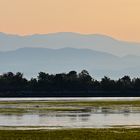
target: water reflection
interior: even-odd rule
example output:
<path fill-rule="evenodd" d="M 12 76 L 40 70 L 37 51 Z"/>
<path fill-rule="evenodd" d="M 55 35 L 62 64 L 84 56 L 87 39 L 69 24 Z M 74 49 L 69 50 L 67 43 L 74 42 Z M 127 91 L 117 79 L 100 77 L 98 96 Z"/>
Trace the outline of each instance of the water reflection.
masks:
<path fill-rule="evenodd" d="M 70 112 L 62 112 L 64 111 L 56 112 L 39 113 L 31 114 L 20 114 L 7 115 L 1 114 L 0 117 L 0 126 L 38 126 L 57 127 L 101 127 L 106 127 L 112 125 L 140 125 L 140 113 L 131 113 L 131 110 L 127 110 L 129 109 L 127 107 L 126 110 L 123 110 L 123 113 L 117 112 L 118 113 L 114 112 L 108 108 L 101 108 L 100 110 L 96 108 L 97 109 L 93 109 L 93 111 L 85 112 L 74 111 Z"/>
<path fill-rule="evenodd" d="M 72 101 L 70 100 L 75 101 L 106 101 L 104 100 L 110 101 L 108 100 L 112 101 L 116 101 L 120 100 L 118 101 L 122 100 L 125 101 L 140 100 L 140 97 L 82 97 L 66 98 L 61 98 L 63 97 L 59 98 L 61 97 L 54 98 L 54 97 L 47 98 L 41 97 L 43 98 L 0 98 L 0 101 L 61 101 L 59 100 L 64 101 Z"/>
<path fill-rule="evenodd" d="M 72 109 L 76 111 L 44 111 L 47 107 L 44 105 L 36 105 L 34 106 L 30 106 L 31 110 L 30 108 L 27 112 L 22 111 L 19 113 L 12 113 L 12 111 L 7 110 L 7 113 L 4 114 L 4 112 L 0 113 L 0 126 L 37 126 L 56 127 L 77 128 L 85 127 L 89 128 L 93 128 L 97 127 L 98 128 L 102 127 L 106 127 L 114 125 L 116 126 L 123 125 L 140 125 L 140 109 L 136 107 L 126 106 L 119 106 L 119 108 L 113 106 L 111 107 L 80 107 L 77 111 L 78 106 L 67 106 Z M 81 100 L 79 101 L 85 100 L 83 101 L 90 100 L 112 100 L 112 98 L 98 98 L 100 99 L 94 98 L 89 98 L 83 99 L 79 98 L 75 99 L 76 98 L 72 99 L 68 98 L 70 99 L 62 99 L 65 100 Z M 10 105 L 1 105 L 0 108 L 3 109 L 3 108 L 8 109 L 20 108 L 22 106 Z M 50 99 L 46 98 L 45 101 L 48 100 L 48 101 L 53 100 L 60 100 L 56 98 Z M 127 100 L 136 100 L 133 98 L 124 98 Z M 113 100 L 119 100 L 123 99 L 124 100 L 123 98 L 116 98 Z M 30 99 L 33 100 L 43 100 L 42 99 L 35 99 Z M 40 110 L 40 108 L 45 108 L 44 110 Z M 12 100 L 17 100 L 17 98 L 13 99 L 9 99 Z M 26 100 L 26 98 L 24 99 L 18 99 L 21 100 Z M 4 99 L 0 99 L 1 102 Z M 27 105 L 27 108 L 29 108 L 29 105 Z M 38 108 L 35 111 L 34 108 Z M 53 106 L 47 106 L 49 107 L 47 108 L 51 107 Z M 61 106 L 58 107 L 62 108 Z"/>

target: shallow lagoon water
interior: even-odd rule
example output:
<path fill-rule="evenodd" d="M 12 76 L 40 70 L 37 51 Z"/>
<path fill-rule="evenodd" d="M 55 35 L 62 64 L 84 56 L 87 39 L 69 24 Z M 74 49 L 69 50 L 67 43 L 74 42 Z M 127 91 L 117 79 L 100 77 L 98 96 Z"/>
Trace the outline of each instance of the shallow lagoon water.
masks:
<path fill-rule="evenodd" d="M 42 97 L 44 98 L 0 98 L 0 101 L 72 101 L 70 100 L 75 101 L 109 101 L 107 100 L 111 101 L 115 101 L 119 100 L 118 101 L 122 100 L 123 101 L 131 101 L 140 100 L 140 97 L 74 97 L 76 98 L 70 97 L 65 98 L 63 97 L 59 98 L 59 97 L 46 98 Z"/>
<path fill-rule="evenodd" d="M 67 112 L 58 112 L 56 113 L 52 112 L 54 113 L 42 114 L 33 114 L 15 115 L 0 115 L 0 126 L 38 126 L 54 127 L 71 128 L 98 128 L 118 126 L 136 126 L 140 125 L 140 113 L 121 114 L 121 113 L 104 114 L 100 113 L 89 113 L 71 112 L 65 113 Z"/>
<path fill-rule="evenodd" d="M 0 114 L 0 127 L 8 126 L 11 127 L 37 127 L 58 128 L 104 128 L 120 126 L 140 126 L 140 109 L 135 111 L 130 107 L 125 107 L 120 109 L 120 110 L 116 109 L 104 108 L 100 107 L 96 108 L 92 107 L 94 108 L 87 109 L 86 111 L 81 111 L 77 110 L 73 111 L 52 111 L 44 112 L 42 111 L 41 113 L 37 111 L 35 112 L 24 113 L 12 114 L 13 113 L 5 114 Z M 0 98 L 0 101 L 59 101 L 74 100 L 83 101 L 110 100 L 110 101 L 115 100 L 140 100 L 140 98 L 136 98 L 131 97 L 127 98 Z"/>

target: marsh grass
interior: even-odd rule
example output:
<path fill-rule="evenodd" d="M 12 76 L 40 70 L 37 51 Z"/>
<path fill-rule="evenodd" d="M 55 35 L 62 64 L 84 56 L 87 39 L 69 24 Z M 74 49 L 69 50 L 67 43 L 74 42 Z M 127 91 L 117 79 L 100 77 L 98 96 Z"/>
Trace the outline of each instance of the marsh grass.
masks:
<path fill-rule="evenodd" d="M 27 113 L 27 110 L 23 108 L 0 108 L 0 114 L 18 114 Z"/>
<path fill-rule="evenodd" d="M 90 111 L 90 109 L 97 108 L 106 109 L 110 109 L 114 110 L 116 109 L 120 110 L 124 109 L 124 108 L 129 110 L 129 107 L 130 109 L 136 112 L 137 110 L 139 113 L 140 109 L 140 102 L 139 100 L 137 101 L 56 101 L 58 102 L 54 101 L 1 101 L 0 104 L 0 114 L 17 114 L 28 113 L 41 112 L 45 112 L 43 113 L 50 111 L 84 111 L 82 112 Z"/>
<path fill-rule="evenodd" d="M 116 128 L 112 129 L 73 129 L 63 130 L 65 129 L 57 130 L 0 130 L 0 139 L 3 140 L 139 140 L 140 136 L 140 129 L 137 128 L 133 129 L 127 129 L 119 128 L 115 129 Z"/>
<path fill-rule="evenodd" d="M 18 105 L 16 104 L 21 105 L 65 105 L 70 106 L 68 105 L 72 106 L 70 105 L 83 106 L 102 106 L 117 105 L 129 105 L 136 106 L 140 106 L 140 100 L 137 100 L 133 101 L 0 101 L 0 105 Z"/>

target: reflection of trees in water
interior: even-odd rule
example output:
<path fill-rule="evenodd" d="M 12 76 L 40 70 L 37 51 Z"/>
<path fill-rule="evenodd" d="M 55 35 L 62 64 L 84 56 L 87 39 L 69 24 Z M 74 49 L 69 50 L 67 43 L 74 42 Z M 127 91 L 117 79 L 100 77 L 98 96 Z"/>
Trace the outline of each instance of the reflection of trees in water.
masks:
<path fill-rule="evenodd" d="M 72 121 L 76 121 L 77 119 L 77 115 L 74 115 L 70 117 L 71 122 Z"/>
<path fill-rule="evenodd" d="M 130 108 L 125 108 L 123 111 L 124 116 L 129 116 L 131 112 Z"/>
<path fill-rule="evenodd" d="M 38 117 L 44 117 L 51 116 L 51 114 L 41 113 L 37 114 L 40 116 Z M 54 116 L 53 114 L 52 116 Z"/>
<path fill-rule="evenodd" d="M 102 107 L 101 110 L 101 114 L 102 112 L 105 116 L 106 115 L 110 113 L 112 113 L 112 109 L 106 107 Z"/>
<path fill-rule="evenodd" d="M 131 113 L 124 113 L 123 112 L 124 116 L 128 117 L 130 114 Z"/>
<path fill-rule="evenodd" d="M 85 113 L 83 114 L 79 114 L 78 116 L 80 120 L 85 122 L 89 120 L 89 118 L 91 115 L 91 113 Z"/>
<path fill-rule="evenodd" d="M 67 116 L 70 120 L 71 121 L 77 121 L 78 119 L 78 112 L 74 112 L 76 113 L 68 114 Z"/>
<path fill-rule="evenodd" d="M 105 114 L 104 115 L 104 116 L 108 116 L 110 114 L 123 114 L 125 116 L 129 116 L 131 112 L 130 108 L 125 108 L 121 109 L 117 108 L 119 109 L 105 108 L 101 108 L 101 113 Z"/>
<path fill-rule="evenodd" d="M 58 114 L 60 113 L 56 114 L 55 113 L 55 117 L 59 117 L 64 118 L 62 117 L 67 118 L 68 118 L 72 121 L 75 121 L 78 120 L 76 121 L 80 120 L 84 121 L 88 121 L 90 116 L 91 116 L 91 113 L 87 113 L 79 112 L 81 113 L 77 112 L 74 113 L 75 112 L 73 112 L 71 113 L 62 113 Z"/>
<path fill-rule="evenodd" d="M 103 116 L 108 116 L 113 113 L 115 113 L 112 111 L 114 110 L 108 107 L 101 107 L 100 110 L 101 114 L 105 115 Z"/>

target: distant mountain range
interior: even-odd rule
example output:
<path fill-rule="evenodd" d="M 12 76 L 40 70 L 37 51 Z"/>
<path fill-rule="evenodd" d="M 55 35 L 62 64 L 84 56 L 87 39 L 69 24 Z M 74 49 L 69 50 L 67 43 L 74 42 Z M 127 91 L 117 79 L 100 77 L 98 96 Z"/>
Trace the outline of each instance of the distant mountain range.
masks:
<path fill-rule="evenodd" d="M 123 57 L 116 56 L 109 53 L 97 51 L 91 49 L 87 49 L 65 48 L 58 49 L 42 48 L 34 48 L 26 47 L 28 48 L 23 48 L 15 50 L 3 52 L 1 50 L 0 55 L 0 73 L 6 72 L 10 71 L 15 72 L 19 71 L 24 73 L 26 77 L 30 78 L 31 77 L 37 76 L 37 73 L 41 71 L 52 73 L 67 72 L 71 70 L 75 70 L 79 72 L 84 69 L 88 70 L 92 76 L 96 78 L 100 78 L 104 76 L 104 75 L 109 76 L 112 78 L 117 78 L 125 75 L 129 75 L 134 77 L 140 76 L 140 56 L 128 55 L 127 55 Z M 55 45 L 55 41 L 54 39 L 54 43 Z"/>
<path fill-rule="evenodd" d="M 95 34 L 84 35 L 82 34 L 67 32 L 64 32 L 60 33 L 43 34 L 29 35 L 27 36 L 11 35 L 3 33 L 0 33 L 0 51 L 4 51 L 15 50 L 21 48 L 29 47 L 38 48 L 49 48 L 53 49 L 63 48 L 84 48 L 98 51 L 110 53 L 117 56 L 133 55 L 137 55 L 140 56 L 140 43 L 129 42 L 125 41 L 121 41 L 105 35 Z"/>

